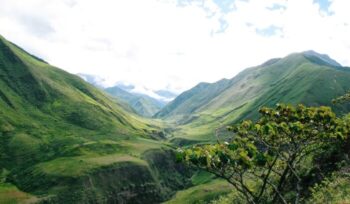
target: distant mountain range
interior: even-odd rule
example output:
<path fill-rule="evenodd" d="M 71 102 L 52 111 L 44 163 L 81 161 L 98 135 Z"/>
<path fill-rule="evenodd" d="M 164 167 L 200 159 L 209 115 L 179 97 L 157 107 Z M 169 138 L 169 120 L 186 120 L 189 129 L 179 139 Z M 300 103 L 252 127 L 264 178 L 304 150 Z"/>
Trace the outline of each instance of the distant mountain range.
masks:
<path fill-rule="evenodd" d="M 124 90 L 118 86 L 114 86 L 114 87 L 105 88 L 104 90 L 112 96 L 117 98 L 127 103 L 128 104 L 139 114 L 146 117 L 151 117 L 156 113 L 161 110 L 161 108 L 165 106 L 166 103 L 162 101 L 156 99 L 144 94 L 132 93 L 125 90 Z"/>
<path fill-rule="evenodd" d="M 201 83 L 189 90 L 181 94 L 174 100 L 165 106 L 155 117 L 162 118 L 180 125 L 177 136 L 181 137 L 185 137 L 193 139 L 215 139 L 213 130 L 219 127 L 225 128 L 226 125 L 239 121 L 246 118 L 256 118 L 259 107 L 264 106 L 273 106 L 277 103 L 284 103 L 293 104 L 302 103 L 308 105 L 315 106 L 322 105 L 331 106 L 339 113 L 350 111 L 350 105 L 340 105 L 334 106 L 331 102 L 332 99 L 343 94 L 350 89 L 350 68 L 341 66 L 340 64 L 326 55 L 318 53 L 314 51 L 307 51 L 305 52 L 292 54 L 280 59 L 272 59 L 258 66 L 246 69 L 231 79 L 223 79 L 214 83 Z"/>
<path fill-rule="evenodd" d="M 137 114 L 147 117 L 151 117 L 158 112 L 170 101 L 174 99 L 178 95 L 168 90 L 158 90 L 154 91 L 150 90 L 143 92 L 137 91 L 134 85 L 120 82 L 117 82 L 115 86 L 109 87 L 104 86 L 104 79 L 93 75 L 79 73 L 78 75 L 86 81 L 95 86 L 102 89 L 108 93 L 112 96 L 117 98 L 124 102 L 134 109 Z"/>

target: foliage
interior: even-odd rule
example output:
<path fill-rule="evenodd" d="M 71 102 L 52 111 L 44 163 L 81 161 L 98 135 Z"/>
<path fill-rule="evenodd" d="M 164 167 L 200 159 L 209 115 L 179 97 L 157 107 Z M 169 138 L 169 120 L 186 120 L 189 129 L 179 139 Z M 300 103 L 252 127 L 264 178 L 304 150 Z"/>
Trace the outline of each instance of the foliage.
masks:
<path fill-rule="evenodd" d="M 350 100 L 350 91 L 349 91 L 343 95 L 336 98 L 332 100 L 333 105 L 334 104 L 338 104 L 340 103 L 349 102 Z"/>
<path fill-rule="evenodd" d="M 312 193 L 310 198 L 305 202 L 308 203 L 312 204 L 317 203 L 349 203 L 350 201 L 350 180 L 349 169 L 344 169 L 339 172 L 334 174 L 329 178 L 324 179 L 320 184 L 316 184 L 311 190 Z M 347 172 L 342 172 L 344 170 Z"/>
<path fill-rule="evenodd" d="M 296 204 L 301 200 L 300 195 L 302 190 L 301 181 L 301 177 L 304 171 L 303 164 L 324 148 L 330 145 L 335 144 L 345 139 L 349 133 L 350 129 L 349 124 L 335 115 L 329 107 L 307 107 L 300 105 L 295 107 L 278 103 L 275 109 L 269 108 L 260 108 L 261 117 L 256 123 L 248 120 L 228 128 L 235 134 L 230 142 L 221 143 L 210 145 L 196 146 L 190 149 L 180 150 L 177 158 L 190 164 L 205 170 L 225 179 L 234 186 L 237 191 L 243 196 L 248 203 L 287 203 L 293 200 Z M 286 193 L 287 190 L 293 192 L 292 195 Z M 287 185 L 288 181 L 294 181 L 291 184 Z"/>

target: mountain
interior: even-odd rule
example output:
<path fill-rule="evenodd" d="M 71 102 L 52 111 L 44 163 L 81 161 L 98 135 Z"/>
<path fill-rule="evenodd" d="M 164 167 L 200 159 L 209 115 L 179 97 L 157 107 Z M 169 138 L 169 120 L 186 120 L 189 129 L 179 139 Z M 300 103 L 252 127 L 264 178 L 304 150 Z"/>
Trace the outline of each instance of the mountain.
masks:
<path fill-rule="evenodd" d="M 118 82 L 120 83 L 116 83 L 116 86 L 120 88 L 125 91 L 130 92 L 134 89 L 135 89 L 135 86 L 131 84 L 129 84 Z"/>
<path fill-rule="evenodd" d="M 174 99 L 178 94 L 175 93 L 169 90 L 165 89 L 156 90 L 148 88 L 149 87 L 134 85 L 129 83 L 123 82 L 118 82 L 112 87 L 119 87 L 119 88 L 132 94 L 135 94 L 141 96 L 147 96 L 158 101 L 158 103 L 163 104 L 165 104 Z"/>
<path fill-rule="evenodd" d="M 231 187 L 210 175 L 192 171 L 185 166 L 175 162 L 175 156 L 171 146 L 176 145 L 186 145 L 202 142 L 212 142 L 228 135 L 225 129 L 226 125 L 248 118 L 256 119 L 258 108 L 265 105 L 272 106 L 280 102 L 311 105 L 331 105 L 338 114 L 350 111 L 350 105 L 332 105 L 330 101 L 350 89 L 350 71 L 329 57 L 312 51 L 292 54 L 280 59 L 272 59 L 258 66 L 246 69 L 231 79 L 223 79 L 215 83 L 202 83 L 183 93 L 159 111 L 156 115 L 160 120 L 141 117 L 126 102 L 143 100 L 119 87 L 112 88 L 108 91 L 120 96 L 114 98 L 78 77 L 53 66 L 43 60 L 32 55 L 0 36 L 0 203 L 160 203 L 172 198 L 175 203 L 185 202 L 190 198 L 194 200 L 208 199 L 231 191 Z M 164 90 L 156 93 L 165 97 L 173 97 Z M 85 76 L 87 80 L 96 81 Z M 144 105 L 149 102 L 141 101 Z"/>
<path fill-rule="evenodd" d="M 87 82 L 95 86 L 96 87 L 101 88 L 103 89 L 105 85 L 104 86 L 105 81 L 106 80 L 102 78 L 94 75 L 87 74 L 81 73 L 76 74 L 79 76 Z"/>
<path fill-rule="evenodd" d="M 207 103 L 213 98 L 215 97 L 229 86 L 230 80 L 224 79 L 212 84 L 203 82 L 199 84 L 193 88 L 181 94 L 172 102 L 171 102 L 160 111 L 156 115 L 156 117 L 165 117 L 177 115 L 183 115 L 183 114 L 187 115 L 195 112 L 199 108 Z"/>
<path fill-rule="evenodd" d="M 78 73 L 77 75 L 84 79 L 87 82 L 91 84 L 100 89 L 102 89 L 108 93 L 112 96 L 127 104 L 138 114 L 145 117 L 152 117 L 155 113 L 159 112 L 162 107 L 164 107 L 168 100 L 175 98 L 176 94 L 166 90 L 162 90 L 151 92 L 151 95 L 157 97 L 157 98 L 152 97 L 143 93 L 134 91 L 136 87 L 131 84 L 127 84 L 120 82 L 116 83 L 116 85 L 111 87 L 105 87 L 105 80 L 100 77 L 88 74 Z"/>
<path fill-rule="evenodd" d="M 113 86 L 115 87 L 111 87 L 104 89 L 104 90 L 112 96 L 124 101 L 132 107 L 136 112 L 137 113 L 142 116 L 149 117 L 153 116 L 156 113 L 163 107 L 164 107 L 165 103 L 161 101 L 159 101 L 153 98 L 143 94 L 131 93 L 127 91 L 124 90 L 118 86 Z"/>
<path fill-rule="evenodd" d="M 328 55 L 324 54 L 320 54 L 312 50 L 307 51 L 303 52 L 304 56 L 310 60 L 311 61 L 315 60 L 313 61 L 316 63 L 320 63 L 320 62 L 326 65 L 331 66 L 337 67 L 341 67 L 341 64 L 340 64 L 334 60 L 329 57 Z"/>
<path fill-rule="evenodd" d="M 175 191 L 188 185 L 189 181 L 186 175 L 187 169 L 180 164 L 175 163 L 175 156 L 168 146 L 163 144 L 161 140 L 164 136 L 162 123 L 139 117 L 131 111 L 121 102 L 113 98 L 76 76 L 59 69 L 32 55 L 0 36 L 0 203 L 25 203 L 30 202 L 55 203 L 159 203 L 169 198 Z"/>
<path fill-rule="evenodd" d="M 216 140 L 214 130 L 220 126 L 219 133 L 225 137 L 225 126 L 243 119 L 248 118 L 253 119 L 257 117 L 257 110 L 262 106 L 273 106 L 277 103 L 287 103 L 294 104 L 301 103 L 312 106 L 325 105 L 332 106 L 338 114 L 350 110 L 349 105 L 338 105 L 334 106 L 331 102 L 332 99 L 343 94 L 350 89 L 350 69 L 342 66 L 334 60 L 325 55 L 319 54 L 313 51 L 309 51 L 301 53 L 295 53 L 287 56 L 281 59 L 272 59 L 258 66 L 246 69 L 231 79 L 223 79 L 214 83 L 201 83 L 189 90 L 181 94 L 174 100 L 164 107 L 155 117 L 162 118 L 179 125 L 175 134 L 178 137 L 176 141 L 182 138 L 193 140 Z"/>
<path fill-rule="evenodd" d="M 155 93 L 162 97 L 166 98 L 170 100 L 174 99 L 178 94 L 175 93 L 168 90 L 159 90 L 155 91 Z"/>

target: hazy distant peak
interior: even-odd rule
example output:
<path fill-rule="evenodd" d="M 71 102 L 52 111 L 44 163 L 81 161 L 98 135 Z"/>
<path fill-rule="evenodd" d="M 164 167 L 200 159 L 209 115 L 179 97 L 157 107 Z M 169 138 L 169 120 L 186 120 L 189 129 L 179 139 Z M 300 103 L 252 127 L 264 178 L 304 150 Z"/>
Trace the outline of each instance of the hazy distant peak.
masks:
<path fill-rule="evenodd" d="M 158 90 L 156 91 L 155 92 L 155 93 L 163 97 L 168 98 L 175 98 L 178 94 L 175 93 L 168 90 Z"/>
<path fill-rule="evenodd" d="M 328 56 L 327 54 L 321 54 L 313 50 L 309 50 L 302 53 L 305 57 L 313 61 L 316 59 L 318 59 L 327 64 L 332 66 L 341 67 L 342 65 L 333 59 Z"/>
<path fill-rule="evenodd" d="M 122 82 L 117 82 L 116 85 L 117 86 L 122 89 L 129 92 L 133 90 L 134 88 L 135 90 L 135 86 L 131 84 L 129 84 Z"/>

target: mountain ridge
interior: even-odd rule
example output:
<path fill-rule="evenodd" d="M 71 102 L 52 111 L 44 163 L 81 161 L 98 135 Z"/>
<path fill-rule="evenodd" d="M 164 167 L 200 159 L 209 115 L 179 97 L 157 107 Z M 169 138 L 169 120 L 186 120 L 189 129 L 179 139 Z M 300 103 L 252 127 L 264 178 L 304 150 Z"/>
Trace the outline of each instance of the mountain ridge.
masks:
<path fill-rule="evenodd" d="M 131 94 L 142 95 L 146 95 L 144 96 L 150 97 L 162 103 L 166 103 L 170 101 L 178 95 L 177 93 L 166 88 L 164 89 L 159 89 L 157 90 L 151 89 L 146 86 L 140 86 L 127 82 L 122 81 L 118 81 L 116 82 L 112 85 L 104 78 L 94 75 L 81 73 L 77 73 L 78 77 L 79 76 L 89 83 L 101 89 L 105 89 L 110 88 L 117 87 Z"/>
<path fill-rule="evenodd" d="M 155 98 L 145 94 L 134 92 L 135 86 L 130 84 L 120 83 L 116 83 L 116 85 L 107 87 L 102 86 L 104 79 L 98 77 L 93 75 L 78 73 L 77 75 L 82 78 L 87 82 L 100 89 L 106 92 L 113 97 L 122 102 L 127 106 L 128 106 L 136 113 L 141 116 L 150 118 L 156 113 L 163 107 L 168 103 L 163 100 Z M 174 96 L 173 93 L 165 90 L 154 91 L 155 93 L 162 97 L 168 98 Z"/>
<path fill-rule="evenodd" d="M 142 116 L 147 117 L 151 117 L 162 108 L 165 104 L 147 95 L 141 94 L 131 93 L 122 89 L 117 86 L 112 86 L 114 87 L 105 88 L 104 90 L 112 96 L 117 98 L 123 101 L 131 106 L 135 111 L 137 113 Z"/>
<path fill-rule="evenodd" d="M 181 189 L 190 184 L 186 168 L 181 164 L 175 164 L 175 156 L 171 149 L 161 141 L 164 137 L 162 122 L 141 117 L 129 110 L 118 100 L 111 97 L 97 88 L 89 84 L 79 77 L 37 59 L 0 36 L 0 197 L 0 202 L 7 201 L 22 203 L 27 202 L 26 198 L 39 202 L 50 203 L 101 203 L 105 202 L 158 203 L 168 199 L 177 189 Z M 16 195 L 28 195 L 23 198 L 16 197 Z M 150 187 L 144 191 L 144 186 Z"/>
<path fill-rule="evenodd" d="M 335 66 L 337 63 L 324 57 L 325 55 L 311 53 L 314 55 L 310 60 L 310 52 L 303 53 L 293 53 L 281 59 L 272 59 L 265 62 L 260 65 L 246 69 L 227 81 L 218 81 L 214 83 L 201 83 L 180 95 L 167 105 L 159 112 L 155 116 L 180 125 L 177 132 L 178 137 L 184 137 L 200 139 L 211 138 L 211 140 L 216 140 L 212 134 L 213 130 L 241 120 L 247 118 L 253 119 L 257 117 L 257 110 L 262 106 L 272 106 L 276 103 L 282 102 L 294 104 L 298 103 L 302 103 L 315 106 L 322 105 L 332 106 L 338 113 L 348 111 L 350 107 L 346 105 L 340 105 L 334 106 L 331 102 L 332 98 L 343 94 L 350 89 L 350 85 L 347 81 L 350 77 L 350 68 Z M 320 91 L 316 87 L 323 87 Z M 314 56 L 322 56 L 322 58 L 317 58 Z M 197 131 L 201 136 L 195 135 Z"/>
<path fill-rule="evenodd" d="M 326 54 L 321 54 L 316 52 L 312 50 L 308 50 L 308 51 L 301 52 L 303 53 L 305 57 L 309 58 L 311 61 L 313 58 L 317 58 L 321 60 L 327 64 L 331 66 L 340 67 L 342 67 L 342 65 L 333 59 L 331 58 Z"/>

